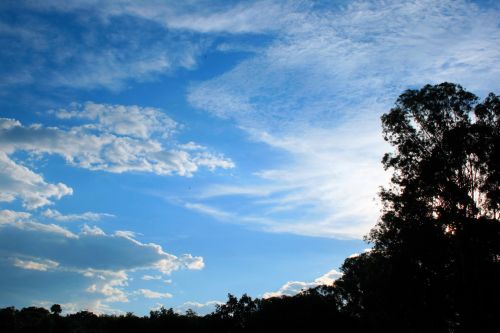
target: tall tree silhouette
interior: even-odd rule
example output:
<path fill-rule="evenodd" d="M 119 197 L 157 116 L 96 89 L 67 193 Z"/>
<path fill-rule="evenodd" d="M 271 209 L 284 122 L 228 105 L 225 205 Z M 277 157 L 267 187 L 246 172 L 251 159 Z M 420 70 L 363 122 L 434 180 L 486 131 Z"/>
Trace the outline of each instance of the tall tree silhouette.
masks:
<path fill-rule="evenodd" d="M 380 192 L 384 207 L 380 221 L 367 238 L 374 245 L 373 252 L 346 261 L 343 268 L 346 276 L 339 283 L 352 313 L 362 316 L 374 331 L 417 331 L 466 332 L 489 331 L 498 326 L 500 266 L 499 180 L 500 170 L 500 102 L 498 96 L 491 94 L 482 103 L 478 103 L 478 98 L 458 85 L 445 83 L 434 86 L 428 85 L 419 90 L 408 90 L 399 97 L 394 108 L 382 117 L 384 139 L 394 146 L 394 152 L 386 154 L 383 159 L 384 167 L 392 171 L 391 185 Z"/>

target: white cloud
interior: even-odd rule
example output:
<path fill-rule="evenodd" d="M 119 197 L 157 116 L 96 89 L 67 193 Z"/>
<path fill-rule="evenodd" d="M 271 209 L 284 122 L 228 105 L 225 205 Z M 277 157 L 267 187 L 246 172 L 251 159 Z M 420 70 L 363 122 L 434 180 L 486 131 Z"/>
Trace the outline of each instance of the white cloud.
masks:
<path fill-rule="evenodd" d="M 42 212 L 42 216 L 52 220 L 55 220 L 59 222 L 76 221 L 91 221 L 95 222 L 100 220 L 106 217 L 114 217 L 114 215 L 105 213 L 85 212 L 81 214 L 71 214 L 65 215 L 54 209 L 47 209 Z"/>
<path fill-rule="evenodd" d="M 105 232 L 103 230 L 96 226 L 89 226 L 86 224 L 84 224 L 81 230 L 81 234 L 83 235 L 90 236 L 106 236 Z"/>
<path fill-rule="evenodd" d="M 306 236 L 317 237 L 327 237 L 341 239 L 346 239 L 361 238 L 363 235 L 362 223 L 370 224 L 374 221 L 361 219 L 356 221 L 351 220 L 348 218 L 359 218 L 359 216 L 347 211 L 342 214 L 333 213 L 332 217 L 323 217 L 324 211 L 319 208 L 317 212 L 312 208 L 319 207 L 322 201 L 314 202 L 314 197 L 305 199 L 297 203 L 291 201 L 299 200 L 301 192 L 297 192 L 297 197 L 292 200 L 290 198 L 265 200 L 259 199 L 246 205 L 254 207 L 251 211 L 242 205 L 244 209 L 238 213 L 238 207 L 230 207 L 225 210 L 204 204 L 196 203 L 185 203 L 183 207 L 211 217 L 220 221 L 243 225 L 247 227 L 269 232 L 278 233 L 288 233 Z M 304 210 L 296 212 L 300 206 Z M 307 214 L 312 214 L 308 219 Z M 283 188 L 279 190 L 283 193 Z"/>
<path fill-rule="evenodd" d="M 206 152 L 199 152 L 193 159 L 193 161 L 196 165 L 208 168 L 209 170 L 213 171 L 219 168 L 224 169 L 230 169 L 235 167 L 234 163 L 229 159 L 225 158 L 222 154 L 214 154 Z"/>
<path fill-rule="evenodd" d="M 221 305 L 225 303 L 218 301 L 210 301 L 203 303 L 193 301 L 189 301 L 175 307 L 175 311 L 178 313 L 184 314 L 186 311 L 190 309 L 194 311 L 198 314 L 201 315 L 205 315 L 210 313 L 214 311 L 217 305 Z"/>
<path fill-rule="evenodd" d="M 292 15 L 283 15 L 284 12 L 290 13 L 299 9 L 305 10 L 308 6 L 295 1 L 285 3 L 276 1 L 260 1 L 244 3 L 229 4 L 208 2 L 202 3 L 151 1 L 144 3 L 126 0 L 119 0 L 103 4 L 91 1 L 74 1 L 70 4 L 53 1 L 48 1 L 32 5 L 36 8 L 73 12 L 83 9 L 91 9 L 108 21 L 112 17 L 126 15 L 156 22 L 170 29 L 185 30 L 202 33 L 230 33 L 234 34 L 249 33 L 262 33 L 276 30 L 282 28 L 291 23 Z"/>
<path fill-rule="evenodd" d="M 2 82 L 2 87 L 9 87 L 36 83 L 43 88 L 66 87 L 81 89 L 94 89 L 99 88 L 118 90 L 127 88 L 130 81 L 150 81 L 180 68 L 191 69 L 196 67 L 197 58 L 206 43 L 195 38 L 186 38 L 181 32 L 170 29 L 145 15 L 139 13 L 148 8 L 152 18 L 169 6 L 165 3 L 147 4 L 138 4 L 134 2 L 127 6 L 121 1 L 114 1 L 107 4 L 85 1 L 75 1 L 70 6 L 57 1 L 38 3 L 31 1 L 18 1 L 14 7 L 6 3 L 2 8 L 5 12 L 20 10 L 26 14 L 26 19 L 14 22 L 7 20 L 0 22 L 0 36 L 12 41 L 16 45 L 4 53 L 10 56 L 10 66 L 5 69 L 5 78 Z M 44 16 L 44 12 L 57 13 L 71 23 L 71 28 L 66 25 L 56 25 Z M 126 16 L 127 20 L 117 19 L 107 19 Z"/>
<path fill-rule="evenodd" d="M 6 224 L 10 223 L 14 223 L 18 221 L 28 220 L 31 216 L 31 214 L 26 212 L 20 212 L 9 210 L 0 210 L 0 225 L 4 223 Z"/>
<path fill-rule="evenodd" d="M 108 132 L 117 135 L 143 139 L 147 139 L 156 134 L 167 139 L 177 127 L 177 123 L 163 112 L 155 108 L 145 107 L 141 107 L 134 105 L 129 106 L 117 105 L 99 104 L 88 102 L 83 105 L 76 104 L 72 104 L 70 109 L 62 109 L 55 111 L 55 115 L 61 119 L 82 119 L 91 121 L 86 127 L 104 132 Z"/>
<path fill-rule="evenodd" d="M 145 275 L 141 277 L 141 279 L 146 281 L 157 280 L 161 280 L 162 278 L 162 276 L 160 275 Z"/>
<path fill-rule="evenodd" d="M 13 265 L 20 268 L 29 270 L 46 271 L 57 268 L 59 265 L 59 263 L 51 260 L 37 258 L 33 258 L 33 260 L 23 260 L 15 257 Z"/>
<path fill-rule="evenodd" d="M 220 219 L 226 220 L 231 218 L 235 216 L 227 212 L 211 207 L 207 205 L 195 203 L 185 203 L 184 206 L 185 208 L 196 211 L 203 214 L 208 215 L 215 218 Z"/>
<path fill-rule="evenodd" d="M 342 273 L 341 273 L 334 269 L 331 270 L 318 278 L 317 277 L 314 281 L 314 283 L 316 283 L 319 285 L 329 285 L 333 284 L 335 280 L 336 280 L 342 276 Z"/>
<path fill-rule="evenodd" d="M 141 234 L 132 231 L 122 230 L 116 230 L 113 235 L 115 236 L 127 238 L 133 240 L 137 236 Z"/>
<path fill-rule="evenodd" d="M 155 268 L 164 273 L 170 273 L 176 270 L 183 269 L 198 270 L 204 267 L 203 258 L 186 254 L 178 257 L 165 252 L 161 246 L 153 243 L 144 244 L 128 235 L 127 237 L 115 234 L 109 235 L 96 226 L 84 225 L 79 233 L 74 233 L 65 228 L 52 224 L 45 224 L 34 221 L 18 220 L 19 216 L 24 217 L 21 213 L 9 211 L 1 211 L 2 221 L 0 228 L 0 235 L 3 239 L 4 245 L 9 244 L 17 249 L 17 254 L 29 257 L 39 257 L 48 259 L 58 262 L 64 267 L 68 266 L 77 269 L 112 270 L 126 270 Z"/>
<path fill-rule="evenodd" d="M 100 271 L 95 273 L 97 276 L 96 282 L 90 285 L 86 290 L 87 292 L 92 293 L 98 293 L 106 297 L 101 301 L 108 303 L 119 302 L 130 302 L 125 292 L 121 287 L 127 286 L 128 276 L 125 271 Z"/>
<path fill-rule="evenodd" d="M 172 296 L 172 294 L 168 293 L 162 293 L 154 291 L 147 289 L 139 289 L 137 292 L 141 294 L 143 297 L 151 299 L 167 298 L 171 298 Z"/>
<path fill-rule="evenodd" d="M 53 224 L 44 224 L 36 222 L 31 220 L 31 214 L 26 212 L 20 212 L 9 210 L 0 210 L 0 232 L 4 226 L 6 228 L 13 227 L 16 229 L 28 232 L 41 233 L 46 233 L 54 235 L 58 237 L 73 238 L 78 238 L 78 236 L 70 231 L 57 225 Z"/>
<path fill-rule="evenodd" d="M 122 55 L 124 51 L 110 48 L 105 52 L 98 50 L 89 51 L 83 49 L 83 56 L 75 54 L 75 58 L 80 62 L 78 67 L 69 66 L 68 72 L 59 71 L 49 74 L 50 81 L 46 82 L 52 86 L 68 86 L 73 88 L 86 89 L 90 89 L 101 88 L 113 90 L 123 90 L 127 81 L 147 81 L 152 80 L 159 75 L 168 71 L 175 67 L 191 67 L 188 65 L 172 64 L 168 53 L 159 49 L 154 52 L 143 53 L 143 58 L 133 57 L 127 57 L 126 61 Z M 75 50 L 68 50 L 60 44 L 61 52 L 73 53 Z M 43 82 L 44 78 L 37 78 Z"/>
<path fill-rule="evenodd" d="M 178 256 L 167 253 L 160 245 L 152 243 L 143 243 L 135 239 L 131 233 L 121 234 L 108 234 L 98 227 L 85 225 L 80 232 L 74 233 L 60 226 L 31 221 L 31 216 L 27 213 L 4 210 L 0 212 L 0 251 L 7 258 L 12 258 L 6 263 L 11 267 L 7 272 L 12 272 L 12 266 L 31 272 L 57 275 L 60 285 L 72 285 L 72 295 L 78 295 L 78 300 L 68 296 L 58 296 L 65 300 L 78 304 L 80 309 L 87 306 L 107 312 L 111 311 L 108 303 L 127 302 L 130 294 L 127 290 L 131 279 L 128 273 L 143 270 L 156 271 L 166 275 L 180 269 L 197 270 L 204 268 L 203 258 L 186 254 Z M 3 293 L 18 287 L 16 280 L 7 278 L 3 284 Z M 167 293 L 158 293 L 144 289 L 143 297 L 170 297 Z M 37 281 L 36 288 L 45 288 L 48 280 L 37 280 L 33 277 Z M 5 260 L 0 260 L 0 266 L 5 265 Z M 23 292 L 29 293 L 30 287 Z"/>
<path fill-rule="evenodd" d="M 202 257 L 197 256 L 193 256 L 190 254 L 185 254 L 180 257 L 180 261 L 182 262 L 184 267 L 191 270 L 199 270 L 203 269 L 205 265 Z"/>
<path fill-rule="evenodd" d="M 61 306 L 63 315 L 70 314 L 78 312 L 82 308 L 80 308 L 79 304 L 71 303 L 72 302 L 63 303 L 55 301 L 45 300 L 41 301 L 35 301 L 33 302 L 33 306 L 42 307 L 48 309 L 54 304 L 58 304 Z M 102 311 L 93 311 L 94 307 L 95 306 L 91 306 L 87 305 L 83 308 L 87 309 L 96 314 L 100 314 L 104 312 Z M 110 311 L 106 313 L 113 313 Z"/>
<path fill-rule="evenodd" d="M 76 234 L 64 228 L 54 224 L 44 224 L 36 222 L 30 221 L 17 221 L 10 224 L 20 230 L 31 233 L 44 233 L 51 234 L 55 237 L 62 237 L 66 238 L 75 239 L 79 237 Z"/>
<path fill-rule="evenodd" d="M 240 203 L 226 209 L 211 205 L 209 211 L 202 201 L 189 208 L 224 219 L 224 213 L 248 222 L 251 218 L 265 230 L 313 236 L 344 238 L 360 238 L 376 223 L 379 213 L 377 194 L 380 186 L 387 184 L 388 178 L 380 163 L 383 153 L 389 149 L 382 140 L 379 117 L 391 107 L 397 96 L 407 88 L 445 81 L 459 82 L 475 93 L 483 94 L 498 85 L 500 53 L 498 45 L 500 20 L 496 9 L 487 10 L 467 1 L 357 1 L 343 7 L 285 11 L 281 15 L 294 18 L 294 23 L 275 30 L 274 38 L 267 47 L 220 76 L 193 86 L 188 97 L 192 105 L 219 117 L 232 120 L 255 141 L 264 143 L 284 154 L 286 161 L 275 167 L 258 171 L 255 178 L 232 186 L 217 185 L 201 192 L 204 199 L 232 195 Z M 240 207 L 252 207 L 244 212 Z"/>
<path fill-rule="evenodd" d="M 292 296 L 297 294 L 302 291 L 322 285 L 332 285 L 336 279 L 340 278 L 343 274 L 333 269 L 332 270 L 310 282 L 296 281 L 290 281 L 281 286 L 278 291 L 274 292 L 270 292 L 264 293 L 263 298 L 267 298 L 285 296 Z"/>
<path fill-rule="evenodd" d="M 178 146 L 181 150 L 185 150 L 189 151 L 194 150 L 204 150 L 207 148 L 203 146 L 195 143 L 195 142 L 190 141 L 190 142 L 183 144 L 178 145 Z"/>
<path fill-rule="evenodd" d="M 258 1 L 245 3 L 179 2 L 149 1 L 145 3 L 126 0 L 105 3 L 92 1 L 73 1 L 69 4 L 53 0 L 36 3 L 29 2 L 22 4 L 32 10 L 67 13 L 79 16 L 84 11 L 87 15 L 84 20 L 74 20 L 85 32 L 84 37 L 49 24 L 38 17 L 28 26 L 6 23 L 0 32 L 23 41 L 16 51 L 19 59 L 25 59 L 25 66 L 12 66 L 16 72 L 6 74 L 6 82 L 21 84 L 36 80 L 47 81 L 51 84 L 84 88 L 103 87 L 113 89 L 124 88 L 129 80 L 145 81 L 179 68 L 196 68 L 197 56 L 211 44 L 211 37 L 220 34 L 261 34 L 280 41 L 267 50 L 268 59 L 263 63 L 258 58 L 254 64 L 255 69 L 270 64 L 267 74 L 277 68 L 282 70 L 281 75 L 272 77 L 279 83 L 287 81 L 290 74 L 302 83 L 305 90 L 313 86 L 320 87 L 326 76 L 331 78 L 323 88 L 328 93 L 332 87 L 347 94 L 371 87 L 379 89 L 383 86 L 407 87 L 386 76 L 387 71 L 397 72 L 402 81 L 418 84 L 428 81 L 426 72 L 433 72 L 436 81 L 450 78 L 474 80 L 474 72 L 487 69 L 496 62 L 496 13 L 492 11 L 488 13 L 469 1 L 437 1 L 427 0 L 397 1 L 353 1 L 344 6 L 332 4 L 318 6 L 309 2 Z M 217 97 L 243 105 L 236 95 L 220 92 Z M 50 59 L 58 65 L 59 70 L 40 69 L 40 65 Z M 494 86 L 496 71 L 487 74 L 485 85 Z M 309 71 L 308 76 L 294 75 L 289 68 L 300 68 Z M 96 38 L 96 30 L 114 32 L 101 35 L 107 38 Z M 307 101 L 311 106 L 315 100 L 312 96 Z M 122 24 L 121 17 L 126 17 L 128 24 Z M 26 59 L 31 60 L 27 69 Z M 82 39 L 86 43 L 76 43 Z"/>
<path fill-rule="evenodd" d="M 193 257 L 193 256 L 189 254 L 185 254 L 178 259 L 176 257 L 172 258 L 162 259 L 156 262 L 154 266 L 157 270 L 164 274 L 168 275 L 172 273 L 172 272 L 181 268 L 185 268 L 193 270 L 200 270 L 204 268 L 204 262 L 202 257 L 197 256 Z"/>
<path fill-rule="evenodd" d="M 244 224 L 248 226 L 255 226 L 267 231 L 275 232 L 277 230 L 272 230 L 275 226 L 275 221 L 271 219 L 264 217 L 258 216 L 239 214 L 233 209 L 224 210 L 205 204 L 185 202 L 183 203 L 183 207 L 211 217 L 220 221 L 231 223 L 240 224 Z"/>
<path fill-rule="evenodd" d="M 283 12 L 291 13 L 297 6 L 290 2 L 286 3 L 273 1 L 258 1 L 250 3 L 240 3 L 228 8 L 224 8 L 215 12 L 195 13 L 182 13 L 165 17 L 161 17 L 163 21 L 170 28 L 190 30 L 203 33 L 220 33 L 220 32 L 237 34 L 244 33 L 261 33 L 273 31 L 282 28 L 291 23 L 292 15 L 282 15 Z"/>
<path fill-rule="evenodd" d="M 73 189 L 62 183 L 52 184 L 45 181 L 42 176 L 32 171 L 26 167 L 17 163 L 10 159 L 6 153 L 0 150 L 0 201 L 11 202 L 17 198 L 21 199 L 25 208 L 32 210 L 43 206 L 52 204 L 51 199 L 59 199 L 64 196 L 73 194 Z"/>
<path fill-rule="evenodd" d="M 234 163 L 220 154 L 196 150 L 192 144 L 188 151 L 178 150 L 175 142 L 170 137 L 176 127 L 176 123 L 158 109 L 129 106 L 88 103 L 82 106 L 74 104 L 70 110 L 60 110 L 55 113 L 61 118 L 81 118 L 91 121 L 80 126 L 71 127 L 67 130 L 55 127 L 46 127 L 39 125 L 24 126 L 16 120 L 0 118 L 0 140 L 3 144 L 0 150 L 8 154 L 21 150 L 36 154 L 57 154 L 63 156 L 67 162 L 73 165 L 92 170 L 103 170 L 114 173 L 133 172 L 149 172 L 161 175 L 171 175 L 192 176 L 201 166 L 213 170 L 217 168 L 228 169 L 234 167 Z M 34 197 L 39 200 L 29 205 L 35 207 L 50 203 L 46 197 Z M 53 191 L 70 191 L 58 184 L 56 188 L 49 186 L 50 195 L 63 195 Z M 14 196 L 7 190 L 3 200 L 13 200 Z M 10 163 L 6 154 L 0 156 L 0 162 Z M 26 168 L 19 167 L 17 173 L 27 173 Z M 25 191 L 27 196 L 30 192 L 39 193 L 36 191 Z"/>

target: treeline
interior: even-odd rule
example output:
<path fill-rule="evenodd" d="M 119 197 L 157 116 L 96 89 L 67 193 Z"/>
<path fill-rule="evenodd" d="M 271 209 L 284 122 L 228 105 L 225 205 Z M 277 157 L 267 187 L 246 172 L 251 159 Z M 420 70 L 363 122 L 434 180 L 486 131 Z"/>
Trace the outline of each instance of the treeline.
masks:
<path fill-rule="evenodd" d="M 97 316 L 85 311 L 61 317 L 57 306 L 53 307 L 53 313 L 41 308 L 26 308 L 19 311 L 11 308 L 1 310 L 1 332 L 156 332 L 160 331 L 187 332 L 252 332 L 296 330 L 304 332 L 332 331 L 373 333 L 431 332 L 448 333 L 499 332 L 500 322 L 500 97 L 494 94 L 488 95 L 483 102 L 460 86 L 449 82 L 404 92 L 390 111 L 382 116 L 383 138 L 394 147 L 394 151 L 385 155 L 382 162 L 385 169 L 392 171 L 391 184 L 379 192 L 383 207 L 379 221 L 366 238 L 373 248 L 370 252 L 346 259 L 340 270 L 345 274 L 331 286 L 323 286 L 305 291 L 295 296 L 264 299 L 253 299 L 246 295 L 238 299 L 232 295 L 211 314 L 201 317 L 191 312 L 181 315 L 166 309 L 151 312 L 149 317 L 140 318 L 130 314 L 122 316 Z"/>
<path fill-rule="evenodd" d="M 131 313 L 120 315 L 96 315 L 87 311 L 83 311 L 63 316 L 39 307 L 29 307 L 18 310 L 12 307 L 0 309 L 0 332 L 38 332 L 42 333 L 75 332 L 215 332 L 254 332 L 292 330 L 297 330 L 305 332 L 319 332 L 325 327 L 331 327 L 335 330 L 358 332 L 359 320 L 352 318 L 342 311 L 334 287 L 330 286 L 321 286 L 291 297 L 286 296 L 266 299 L 254 299 L 244 294 L 240 299 L 230 294 L 226 303 L 218 307 L 213 313 L 201 317 L 189 309 L 184 315 L 177 313 L 172 309 L 163 308 L 151 311 L 149 316 L 139 317 Z"/>

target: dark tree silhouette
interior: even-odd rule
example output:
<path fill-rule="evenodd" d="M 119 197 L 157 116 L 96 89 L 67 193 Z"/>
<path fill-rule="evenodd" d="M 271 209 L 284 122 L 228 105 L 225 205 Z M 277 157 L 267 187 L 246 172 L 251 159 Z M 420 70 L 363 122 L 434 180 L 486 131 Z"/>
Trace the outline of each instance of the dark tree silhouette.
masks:
<path fill-rule="evenodd" d="M 478 98 L 458 85 L 445 83 L 434 86 L 428 85 L 419 90 L 408 90 L 399 97 L 394 108 L 382 117 L 384 138 L 395 147 L 395 151 L 383 157 L 384 168 L 392 170 L 391 185 L 380 192 L 384 205 L 383 214 L 379 222 L 366 239 L 374 244 L 372 252 L 345 262 L 344 267 L 345 276 L 339 283 L 352 313 L 361 317 L 373 331 L 421 332 L 426 330 L 436 332 L 488 332 L 498 328 L 500 265 L 499 181 L 500 177 L 500 102 L 498 96 L 491 94 L 482 103 L 478 103 Z"/>
<path fill-rule="evenodd" d="M 50 310 L 54 315 L 59 316 L 62 311 L 62 309 L 60 305 L 58 304 L 53 304 L 50 309 Z"/>

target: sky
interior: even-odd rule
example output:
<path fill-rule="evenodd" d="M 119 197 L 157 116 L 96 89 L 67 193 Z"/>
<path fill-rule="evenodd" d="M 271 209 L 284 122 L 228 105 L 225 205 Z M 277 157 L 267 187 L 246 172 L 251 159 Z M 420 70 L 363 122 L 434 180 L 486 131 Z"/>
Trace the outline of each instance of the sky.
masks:
<path fill-rule="evenodd" d="M 228 294 L 267 297 L 292 294 L 339 278 L 342 260 L 370 248 L 363 238 L 378 221 L 381 206 L 377 193 L 391 178 L 379 161 L 392 148 L 383 141 L 379 117 L 390 109 L 401 92 L 447 81 L 457 83 L 480 97 L 500 90 L 500 4 L 495 1 L 432 0 L 392 1 L 185 1 L 9 0 L 0 2 L 0 226 L 0 307 L 61 304 L 66 313 L 85 309 L 98 313 L 134 312 L 140 316 L 162 306 L 182 312 L 190 308 L 203 315 L 225 300 Z"/>

